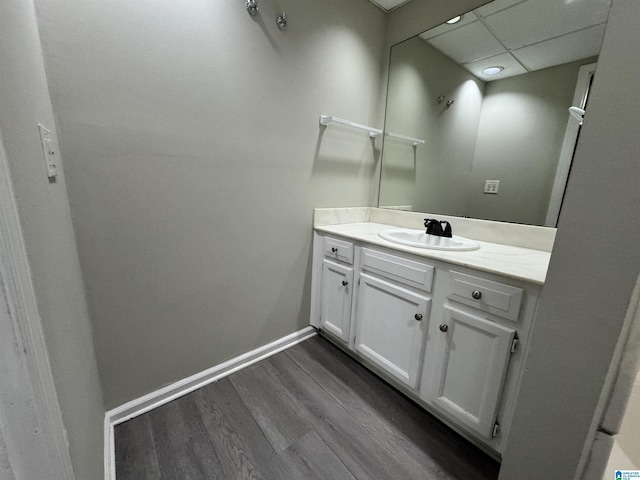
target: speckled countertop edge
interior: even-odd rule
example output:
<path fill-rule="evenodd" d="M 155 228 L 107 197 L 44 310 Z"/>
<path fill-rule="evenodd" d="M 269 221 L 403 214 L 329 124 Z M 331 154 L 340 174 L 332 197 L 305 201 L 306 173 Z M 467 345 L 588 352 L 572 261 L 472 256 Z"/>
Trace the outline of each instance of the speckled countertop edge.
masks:
<path fill-rule="evenodd" d="M 398 227 L 393 225 L 368 222 L 358 222 L 333 225 L 316 226 L 315 230 L 322 233 L 326 233 L 423 257 L 444 261 L 455 265 L 459 265 L 516 279 L 543 286 L 545 280 L 551 253 L 544 251 L 480 241 L 480 249 L 473 251 L 453 252 L 449 251 L 433 250 L 411 247 L 398 244 L 385 240 L 378 236 L 379 231 Z"/>

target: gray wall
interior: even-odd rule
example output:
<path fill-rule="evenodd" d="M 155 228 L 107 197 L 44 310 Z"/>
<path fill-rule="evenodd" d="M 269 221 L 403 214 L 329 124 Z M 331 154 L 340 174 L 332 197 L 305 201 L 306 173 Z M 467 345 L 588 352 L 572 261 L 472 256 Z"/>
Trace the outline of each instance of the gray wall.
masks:
<path fill-rule="evenodd" d="M 387 137 L 385 140 L 379 201 L 382 206 L 412 205 L 414 211 L 441 213 L 452 215 L 467 215 L 467 194 L 483 101 L 484 83 L 419 38 L 415 37 L 392 48 L 385 129 L 391 132 L 423 139 L 427 143 L 414 148 L 410 143 Z M 439 95 L 446 95 L 448 99 L 456 99 L 453 108 L 447 108 L 446 102 L 438 103 Z"/>
<path fill-rule="evenodd" d="M 42 0 L 38 2 L 41 32 L 54 105 L 59 117 L 63 151 L 70 181 L 70 201 L 95 335 L 96 350 L 106 405 L 111 408 L 309 325 L 310 260 L 313 207 L 353 205 L 366 206 L 375 202 L 378 151 L 365 132 L 337 126 L 319 128 L 319 114 L 332 114 L 364 124 L 375 124 L 383 101 L 378 95 L 382 79 L 385 14 L 365 0 L 294 0 L 260 3 L 260 15 L 250 18 L 242 1 L 128 1 Z M 284 33 L 275 26 L 275 16 L 285 9 L 290 25 Z"/>
<path fill-rule="evenodd" d="M 592 419 L 602 390 L 640 269 L 638 208 L 640 204 L 637 115 L 640 110 L 638 83 L 640 40 L 637 30 L 640 19 L 640 3 L 635 0 L 614 0 L 597 71 L 562 210 L 541 306 L 533 334 L 533 341 L 500 476 L 503 480 L 552 478 L 572 479 L 579 466 L 584 443 L 590 440 Z M 597 225 L 606 225 L 606 234 L 598 230 Z"/>
<path fill-rule="evenodd" d="M 40 315 L 45 336 L 55 384 L 69 441 L 72 460 L 77 479 L 99 479 L 102 475 L 102 425 L 104 411 L 93 348 L 92 337 L 68 203 L 64 170 L 59 158 L 58 181 L 50 184 L 47 179 L 37 126 L 40 122 L 53 129 L 54 123 L 33 6 L 29 0 L 3 0 L 0 4 L 0 30 L 2 37 L 0 44 L 0 125 L 9 162 Z"/>
<path fill-rule="evenodd" d="M 550 197 L 569 115 L 567 109 L 571 105 L 580 66 L 592 62 L 580 61 L 549 68 L 523 75 L 487 83 L 478 132 L 468 199 L 468 215 L 472 217 L 539 225 L 544 225 Z M 500 180 L 499 194 L 495 195 L 483 194 L 486 179 Z"/>

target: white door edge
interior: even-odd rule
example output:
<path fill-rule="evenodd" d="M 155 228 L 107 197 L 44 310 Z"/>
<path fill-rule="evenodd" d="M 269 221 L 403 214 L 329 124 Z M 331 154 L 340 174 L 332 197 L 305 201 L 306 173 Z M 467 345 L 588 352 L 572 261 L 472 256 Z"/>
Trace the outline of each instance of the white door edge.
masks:
<path fill-rule="evenodd" d="M 34 436 L 32 432 L 25 428 L 18 432 L 12 432 L 11 439 L 4 435 L 1 441 L 10 453 L 10 444 L 18 444 L 35 440 L 43 447 L 44 455 L 36 456 L 33 451 L 18 452 L 32 465 L 36 462 L 42 465 L 33 466 L 43 472 L 39 479 L 74 480 L 74 476 L 66 434 L 56 392 L 37 306 L 30 268 L 28 261 L 7 159 L 0 131 L 0 278 L 8 308 L 2 313 L 12 326 L 13 341 L 23 347 L 15 359 L 21 367 L 21 371 L 29 371 L 28 378 L 15 378 L 16 384 L 23 385 L 29 400 L 29 405 L 21 405 L 17 408 L 34 408 L 37 421 L 38 435 Z M 20 465 L 20 458 L 9 458 L 9 463 Z M 5 389 L 0 389 L 0 397 L 7 394 Z M 10 332 L 0 332 L 4 336 Z M 7 373 L 17 375 L 17 371 Z"/>

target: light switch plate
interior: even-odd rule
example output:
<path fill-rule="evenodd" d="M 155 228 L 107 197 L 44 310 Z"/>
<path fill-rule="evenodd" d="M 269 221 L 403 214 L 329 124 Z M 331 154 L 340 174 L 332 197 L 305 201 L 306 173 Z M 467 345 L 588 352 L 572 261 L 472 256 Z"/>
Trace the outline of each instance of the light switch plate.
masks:
<path fill-rule="evenodd" d="M 498 192 L 500 180 L 486 180 L 485 183 L 484 189 L 484 193 L 491 194 L 497 194 Z"/>
<path fill-rule="evenodd" d="M 48 178 L 54 178 L 57 174 L 57 165 L 56 167 L 57 157 L 55 143 L 52 132 L 47 128 L 40 124 L 38 124 L 39 129 L 47 173 Z"/>

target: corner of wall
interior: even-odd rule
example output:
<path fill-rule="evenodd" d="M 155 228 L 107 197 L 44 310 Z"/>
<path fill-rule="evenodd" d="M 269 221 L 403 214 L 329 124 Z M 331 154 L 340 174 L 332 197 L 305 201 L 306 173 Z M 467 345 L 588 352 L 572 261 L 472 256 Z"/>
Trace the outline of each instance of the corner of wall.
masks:
<path fill-rule="evenodd" d="M 70 214 L 63 165 L 58 159 L 58 175 L 55 181 L 48 181 L 37 124 L 44 124 L 55 134 L 55 119 L 51 104 L 35 10 L 32 1 L 7 0 L 0 3 L 0 26 L 5 44 L 13 47 L 0 49 L 0 126 L 11 174 L 39 314 L 58 400 L 67 436 L 76 479 L 99 478 L 102 474 L 102 421 L 104 410 L 101 387 L 98 378 L 92 335 Z"/>

